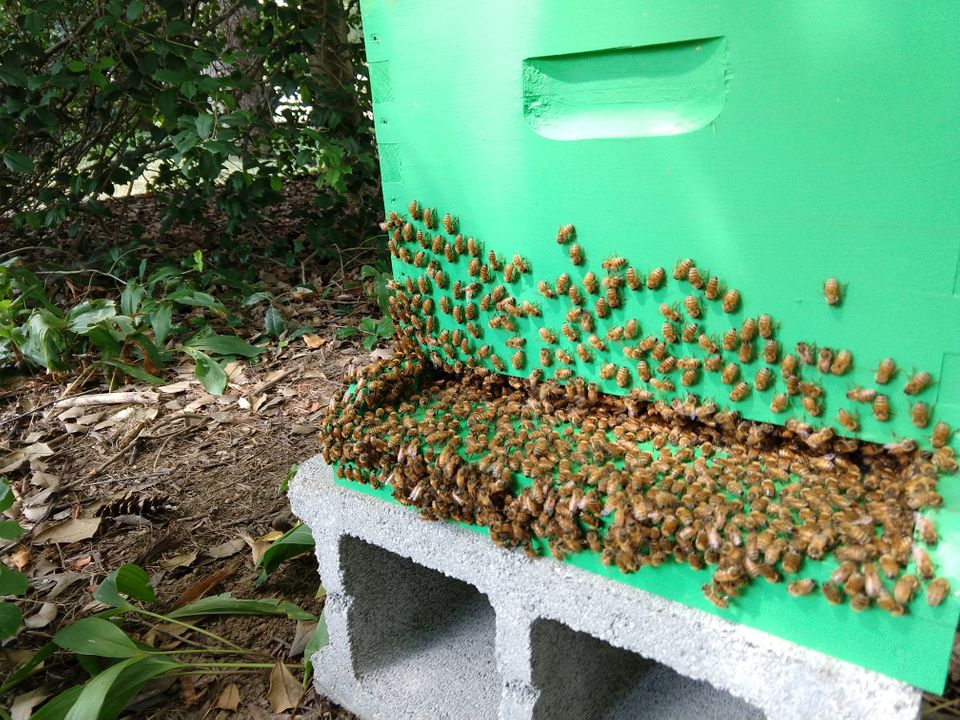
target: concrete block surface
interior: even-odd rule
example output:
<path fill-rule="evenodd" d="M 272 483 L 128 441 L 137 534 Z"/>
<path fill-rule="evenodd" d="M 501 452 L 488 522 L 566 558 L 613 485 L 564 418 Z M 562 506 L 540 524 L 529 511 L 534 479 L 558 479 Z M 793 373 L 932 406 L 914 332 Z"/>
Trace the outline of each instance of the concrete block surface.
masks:
<path fill-rule="evenodd" d="M 318 457 L 304 463 L 288 489 L 293 510 L 314 532 L 322 582 L 327 592 L 325 613 L 331 642 L 314 657 L 316 689 L 366 720 L 490 718 L 513 720 L 673 718 L 748 719 L 832 718 L 905 720 L 918 717 L 922 693 L 917 688 L 767 634 L 547 558 L 527 558 L 521 551 L 498 548 L 485 536 L 450 523 L 424 522 L 411 510 L 335 484 L 331 468 Z"/>

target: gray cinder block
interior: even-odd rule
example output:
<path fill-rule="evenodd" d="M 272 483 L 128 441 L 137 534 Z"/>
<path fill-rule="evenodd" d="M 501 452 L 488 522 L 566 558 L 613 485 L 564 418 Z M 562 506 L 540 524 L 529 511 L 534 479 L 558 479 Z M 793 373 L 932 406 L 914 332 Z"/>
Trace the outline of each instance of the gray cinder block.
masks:
<path fill-rule="evenodd" d="M 789 642 L 547 558 L 529 559 L 522 552 L 498 548 L 485 536 L 448 523 L 424 522 L 410 510 L 334 484 L 331 469 L 318 457 L 304 463 L 288 490 L 294 511 L 314 532 L 322 581 L 327 593 L 326 615 L 331 642 L 314 657 L 316 689 L 366 719 L 445 718 L 524 720 L 656 718 L 660 720 L 695 718 L 832 718 L 904 720 L 918 717 L 922 693 L 917 688 Z"/>

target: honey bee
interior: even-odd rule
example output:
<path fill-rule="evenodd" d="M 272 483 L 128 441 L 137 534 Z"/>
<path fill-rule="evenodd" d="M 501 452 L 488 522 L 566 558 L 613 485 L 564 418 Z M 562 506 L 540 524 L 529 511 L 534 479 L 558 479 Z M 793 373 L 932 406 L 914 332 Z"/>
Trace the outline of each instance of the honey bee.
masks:
<path fill-rule="evenodd" d="M 718 276 L 711 276 L 708 280 L 705 287 L 705 296 L 708 300 L 715 301 L 719 296 L 720 288 Z"/>
<path fill-rule="evenodd" d="M 887 384 L 897 372 L 897 367 L 895 361 L 891 358 L 887 358 L 881 361 L 875 373 L 875 381 L 879 384 Z"/>
<path fill-rule="evenodd" d="M 601 366 L 599 373 L 599 378 L 606 380 L 612 379 L 617 371 L 617 366 L 612 363 L 606 363 Z"/>
<path fill-rule="evenodd" d="M 945 446 L 935 450 L 932 456 L 931 460 L 934 466 L 947 473 L 956 473 L 958 469 L 958 464 L 953 448 L 949 446 Z"/>
<path fill-rule="evenodd" d="M 649 365 L 646 361 L 641 360 L 637 364 L 637 373 L 639 378 L 644 382 L 650 382 L 652 375 Z"/>
<path fill-rule="evenodd" d="M 393 239 L 389 239 L 387 245 L 388 249 L 393 257 L 397 258 L 401 257 L 397 243 Z"/>
<path fill-rule="evenodd" d="M 606 297 L 606 301 L 610 308 L 616 308 L 620 306 L 620 297 L 618 289 L 614 287 L 607 288 Z"/>
<path fill-rule="evenodd" d="M 839 424 L 850 432 L 855 434 L 859 429 L 859 421 L 856 415 L 849 412 L 843 408 L 839 408 L 837 419 Z"/>
<path fill-rule="evenodd" d="M 664 392 L 671 392 L 675 390 L 675 386 L 674 383 L 667 379 L 650 378 L 649 384 L 659 391 Z"/>
<path fill-rule="evenodd" d="M 839 282 L 836 278 L 831 277 L 824 281 L 823 287 L 823 291 L 827 304 L 831 306 L 836 306 L 840 304 L 842 299 L 841 294 L 841 286 Z"/>
<path fill-rule="evenodd" d="M 607 317 L 609 313 L 609 309 L 607 301 L 603 297 L 599 297 L 596 301 L 595 306 L 595 311 L 598 318 L 603 318 Z"/>
<path fill-rule="evenodd" d="M 735 363 L 731 362 L 725 366 L 721 375 L 721 380 L 724 384 L 731 385 L 739 378 L 739 366 Z"/>
<path fill-rule="evenodd" d="M 784 573 L 789 574 L 794 574 L 798 572 L 803 558 L 797 553 L 793 551 L 788 551 L 783 556 L 781 564 Z"/>
<path fill-rule="evenodd" d="M 846 398 L 855 402 L 868 403 L 872 402 L 877 396 L 876 390 L 865 388 L 858 386 L 853 386 L 846 392 Z"/>
<path fill-rule="evenodd" d="M 659 311 L 668 321 L 675 322 L 680 322 L 681 318 L 675 309 L 666 303 L 659 304 Z"/>
<path fill-rule="evenodd" d="M 667 374 L 673 371 L 676 367 L 677 362 L 675 357 L 671 356 L 666 356 L 659 364 L 656 371 L 661 374 Z"/>
<path fill-rule="evenodd" d="M 449 297 L 444 295 L 440 297 L 439 302 L 440 310 L 445 314 L 451 314 L 453 309 L 452 303 Z"/>
<path fill-rule="evenodd" d="M 569 322 L 564 322 L 561 327 L 562 332 L 567 339 L 573 341 L 579 340 L 580 334 L 575 328 L 571 326 Z"/>
<path fill-rule="evenodd" d="M 548 299 L 551 299 L 557 296 L 553 290 L 552 290 L 547 282 L 541 279 L 538 283 L 538 290 L 542 296 Z"/>
<path fill-rule="evenodd" d="M 811 578 L 806 578 L 804 579 L 795 581 L 788 583 L 787 590 L 790 595 L 796 597 L 808 595 L 816 588 L 817 584 L 815 580 Z"/>
<path fill-rule="evenodd" d="M 629 370 L 624 366 L 620 366 L 616 374 L 616 381 L 619 387 L 626 388 L 630 384 L 632 377 Z"/>
<path fill-rule="evenodd" d="M 694 266 L 694 260 L 687 258 L 678 261 L 674 269 L 673 276 L 675 280 L 683 280 L 687 279 L 690 268 Z"/>
<path fill-rule="evenodd" d="M 521 350 L 519 350 L 513 354 L 512 359 L 512 365 L 515 370 L 519 370 L 522 369 L 525 363 L 525 353 Z"/>
<path fill-rule="evenodd" d="M 817 366 L 819 371 L 824 374 L 829 374 L 831 369 L 831 365 L 833 361 L 833 351 L 828 348 L 821 348 L 818 354 Z"/>
<path fill-rule="evenodd" d="M 669 321 L 665 321 L 662 325 L 662 335 L 666 343 L 674 344 L 678 342 L 679 338 L 673 325 Z"/>
<path fill-rule="evenodd" d="M 724 312 L 729 313 L 735 312 L 739 306 L 740 302 L 740 297 L 739 292 L 735 289 L 730 289 L 724 293 L 722 300 L 722 308 Z"/>
<path fill-rule="evenodd" d="M 575 243 L 571 246 L 569 255 L 572 263 L 577 266 L 581 265 L 584 260 L 584 256 L 581 247 Z"/>
<path fill-rule="evenodd" d="M 626 323 L 624 327 L 624 337 L 627 339 L 635 339 L 639 333 L 640 329 L 639 321 L 631 317 Z"/>
<path fill-rule="evenodd" d="M 514 254 L 512 260 L 516 270 L 518 273 L 522 273 L 529 272 L 529 265 L 528 261 L 518 254 Z"/>
<path fill-rule="evenodd" d="M 722 363 L 722 356 L 715 354 L 711 354 L 704 359 L 704 370 L 711 372 L 716 372 L 720 370 Z"/>
<path fill-rule="evenodd" d="M 927 580 L 933 578 L 934 574 L 934 568 L 928 552 L 923 548 L 915 545 L 912 552 L 913 559 L 916 566 L 916 570 L 920 577 Z"/>
<path fill-rule="evenodd" d="M 575 237 L 575 227 L 571 224 L 562 225 L 558 230 L 556 240 L 558 244 L 564 244 L 566 243 Z"/>
<path fill-rule="evenodd" d="M 822 411 L 822 407 L 818 400 L 815 398 L 807 396 L 803 396 L 801 401 L 803 407 L 807 413 L 814 417 L 818 417 Z"/>
<path fill-rule="evenodd" d="M 463 306 L 459 305 L 454 305 L 452 312 L 453 319 L 459 324 L 463 324 L 465 321 L 465 315 L 464 311 Z"/>
<path fill-rule="evenodd" d="M 415 220 L 419 220 L 421 216 L 420 210 L 418 204 L 416 200 L 412 200 L 408 206 L 409 213 L 411 218 Z"/>
<path fill-rule="evenodd" d="M 887 421 L 890 417 L 890 409 L 888 397 L 883 394 L 877 394 L 873 401 L 872 407 L 874 417 L 879 421 Z"/>
<path fill-rule="evenodd" d="M 557 368 L 554 373 L 554 377 L 559 380 L 565 380 L 571 378 L 573 375 L 573 371 L 569 368 Z"/>
<path fill-rule="evenodd" d="M 842 375 L 848 372 L 852 364 L 852 354 L 847 350 L 840 350 L 836 355 L 829 369 L 831 374 L 836 375 Z"/>
<path fill-rule="evenodd" d="M 570 285 L 568 290 L 567 295 L 570 301 L 575 305 L 581 305 L 584 301 L 583 297 L 576 285 Z"/>
<path fill-rule="evenodd" d="M 815 349 L 813 346 L 801 341 L 797 343 L 795 347 L 797 355 L 805 364 L 811 366 L 816 364 Z"/>
<path fill-rule="evenodd" d="M 477 258 L 472 258 L 468 265 L 468 274 L 471 276 L 476 277 L 480 275 L 481 267 L 481 261 Z"/>
<path fill-rule="evenodd" d="M 636 291 L 642 289 L 641 280 L 635 269 L 631 266 L 626 269 L 625 276 L 626 283 L 630 290 Z"/>
<path fill-rule="evenodd" d="M 624 336 L 624 326 L 615 326 L 608 329 L 606 336 L 607 340 L 614 341 L 621 341 Z"/>
<path fill-rule="evenodd" d="M 563 273 L 556 279 L 556 290 L 559 296 L 567 294 L 571 286 L 571 280 L 568 273 Z"/>
<path fill-rule="evenodd" d="M 426 227 L 431 230 L 435 228 L 435 219 L 433 210 L 429 208 L 424 208 L 422 213 L 423 221 Z"/>
<path fill-rule="evenodd" d="M 905 574 L 898 579 L 894 586 L 893 594 L 895 601 L 903 605 L 907 605 L 911 600 L 915 591 L 919 587 L 920 583 L 919 579 L 914 575 L 910 574 Z"/>
<path fill-rule="evenodd" d="M 705 334 L 701 334 L 698 338 L 698 343 L 703 350 L 708 353 L 715 353 L 719 352 L 719 349 L 715 342 Z"/>
<path fill-rule="evenodd" d="M 604 352 L 607 348 L 606 344 L 598 337 L 595 335 L 591 335 L 588 339 L 589 343 L 599 352 Z"/>
<path fill-rule="evenodd" d="M 741 381 L 735 385 L 729 394 L 730 401 L 738 402 L 744 399 L 750 393 L 750 386 L 746 383 Z"/>
<path fill-rule="evenodd" d="M 942 603 L 946 597 L 949 591 L 949 582 L 944 578 L 940 577 L 933 580 L 927 587 L 926 596 L 927 604 L 931 607 L 936 607 Z"/>
<path fill-rule="evenodd" d="M 699 379 L 699 374 L 697 370 L 692 368 L 684 370 L 681 376 L 681 384 L 686 387 L 689 387 L 697 383 Z"/>
<path fill-rule="evenodd" d="M 929 423 L 930 418 L 927 404 L 922 401 L 918 401 L 911 407 L 911 418 L 914 425 L 919 428 L 925 428 Z"/>
<path fill-rule="evenodd" d="M 764 345 L 763 355 L 766 363 L 775 364 L 778 360 L 780 347 L 778 342 L 774 340 L 768 340 Z"/>
<path fill-rule="evenodd" d="M 602 268 L 608 272 L 614 272 L 621 269 L 627 262 L 625 258 L 617 256 L 612 256 L 602 262 Z"/>
<path fill-rule="evenodd" d="M 764 391 L 769 387 L 773 377 L 772 371 L 768 368 L 764 367 L 757 370 L 754 379 L 754 387 L 759 391 Z"/>
<path fill-rule="evenodd" d="M 476 324 L 472 322 L 468 322 L 466 325 L 468 333 L 473 337 L 479 339 L 482 335 L 482 329 Z"/>
<path fill-rule="evenodd" d="M 787 407 L 789 403 L 789 396 L 785 394 L 776 394 L 772 400 L 770 407 L 771 411 L 778 414 L 784 411 Z"/>
<path fill-rule="evenodd" d="M 942 448 L 948 444 L 952 433 L 952 432 L 948 424 L 942 421 L 938 421 L 934 426 L 933 432 L 931 438 L 931 443 L 934 448 Z"/>
<path fill-rule="evenodd" d="M 526 343 L 526 339 L 522 336 L 514 336 L 505 341 L 506 346 L 512 349 L 519 349 L 524 347 Z"/>
<path fill-rule="evenodd" d="M 422 305 L 421 310 L 424 315 L 429 315 L 433 314 L 434 310 L 434 303 L 432 299 L 428 297 L 423 301 Z"/>
<path fill-rule="evenodd" d="M 505 372 L 506 367 L 502 359 L 496 354 L 492 353 L 490 356 L 490 362 L 498 372 Z"/>
<path fill-rule="evenodd" d="M 924 543 L 931 546 L 937 544 L 938 540 L 938 535 L 935 523 L 930 519 L 918 513 L 916 515 L 916 525 L 920 536 Z"/>
<path fill-rule="evenodd" d="M 593 358 L 590 350 L 587 346 L 582 343 L 578 343 L 576 347 L 576 351 L 581 361 L 585 362 L 591 362 Z"/>
<path fill-rule="evenodd" d="M 550 367 L 553 363 L 553 353 L 547 348 L 545 347 L 540 349 L 540 364 L 545 367 Z"/>
<path fill-rule="evenodd" d="M 696 319 L 701 317 L 702 313 L 699 302 L 696 296 L 691 294 L 687 296 L 684 302 L 685 307 L 690 317 Z"/>
<path fill-rule="evenodd" d="M 911 395 L 917 394 L 926 388 L 932 381 L 932 376 L 926 372 L 918 372 L 908 381 L 904 387 L 904 393 Z"/>
<path fill-rule="evenodd" d="M 476 354 L 478 358 L 482 359 L 486 359 L 490 354 L 492 350 L 491 346 L 487 345 L 481 345 L 477 350 Z"/>
<path fill-rule="evenodd" d="M 540 336 L 546 343 L 551 344 L 556 344 L 557 340 L 557 334 L 547 328 L 541 327 L 538 332 Z"/>
<path fill-rule="evenodd" d="M 585 290 L 590 294 L 597 294 L 599 290 L 599 283 L 594 273 L 590 271 L 583 277 L 583 285 Z"/>
<path fill-rule="evenodd" d="M 594 328 L 594 323 L 593 316 L 588 312 L 583 312 L 580 316 L 580 326 L 582 331 L 588 333 L 593 332 Z"/>
<path fill-rule="evenodd" d="M 684 343 L 692 343 L 697 338 L 699 331 L 699 326 L 695 323 L 684 325 L 681 335 L 681 338 Z"/>
<path fill-rule="evenodd" d="M 666 275 L 665 271 L 663 267 L 657 267 L 649 271 L 651 272 L 647 275 L 646 284 L 647 288 L 651 290 L 658 289 L 664 282 Z"/>
<path fill-rule="evenodd" d="M 569 365 L 575 362 L 573 357 L 571 354 L 560 348 L 555 349 L 555 355 L 558 361 L 562 362 L 561 363 Z"/>
<path fill-rule="evenodd" d="M 821 586 L 821 591 L 828 603 L 835 605 L 841 604 L 843 601 L 843 595 L 836 585 L 828 583 L 823 583 Z"/>
<path fill-rule="evenodd" d="M 752 342 L 742 342 L 738 351 L 738 357 L 742 363 L 751 363 L 754 359 L 754 346 Z"/>

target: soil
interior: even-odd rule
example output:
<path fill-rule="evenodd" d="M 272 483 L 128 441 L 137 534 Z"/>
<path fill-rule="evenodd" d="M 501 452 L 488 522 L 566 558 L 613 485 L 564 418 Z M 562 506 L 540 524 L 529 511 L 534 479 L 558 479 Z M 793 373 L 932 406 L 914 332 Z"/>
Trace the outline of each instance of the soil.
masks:
<path fill-rule="evenodd" d="M 338 339 L 336 332 L 380 311 L 366 298 L 359 267 L 372 259 L 372 244 L 348 250 L 337 249 L 327 261 L 312 255 L 292 266 L 261 254 L 250 259 L 267 289 L 286 293 L 299 284 L 311 281 L 318 292 L 293 291 L 281 308 L 290 325 L 310 324 L 315 330 L 281 348 L 275 344 L 255 362 L 228 366 L 229 384 L 223 397 L 212 397 L 195 378 L 190 361 L 163 374 L 169 383 L 152 403 L 79 408 L 78 418 L 103 413 L 98 421 L 84 427 L 65 424 L 62 408 L 42 405 L 62 397 L 81 372 L 8 377 L 0 393 L 0 453 L 45 442 L 54 453 L 6 473 L 19 497 L 33 497 L 37 488 L 30 483 L 40 471 L 60 478 L 47 517 L 34 522 L 18 518 L 29 531 L 3 551 L 5 561 L 19 550 L 32 586 L 20 605 L 28 617 L 45 602 L 55 603 L 58 613 L 51 623 L 21 632 L 5 645 L 6 651 L 38 649 L 61 627 L 100 608 L 91 595 L 106 575 L 123 564 L 135 561 L 147 570 L 158 596 L 157 611 L 169 609 L 182 594 L 219 575 L 225 577 L 205 591 L 207 595 L 228 592 L 243 598 L 283 598 L 319 615 L 324 599 L 312 553 L 289 561 L 257 587 L 250 539 L 270 538 L 296 523 L 280 485 L 292 466 L 317 453 L 318 422 L 333 392 L 342 391 L 342 379 L 351 368 L 365 366 L 371 355 L 356 338 Z M 349 718 L 354 716 L 309 690 L 296 709 L 275 715 L 268 700 L 269 670 L 230 676 L 193 676 L 190 681 L 149 685 L 126 711 L 130 718 Z M 302 656 L 289 656 L 297 624 L 285 618 L 236 616 L 202 623 L 203 627 L 264 655 L 255 661 L 301 663 Z M 0 230 L 0 252 L 22 256 L 29 267 L 90 267 L 71 250 L 69 237 L 45 237 L 13 241 Z M 127 244 L 131 221 L 160 237 L 158 203 L 148 195 L 115 202 L 116 224 L 99 228 L 102 249 Z M 262 233 L 245 239 L 252 245 L 299 237 L 298 211 L 311 199 L 311 182 L 294 189 Z M 52 695 L 86 676 L 65 652 L 47 661 L 42 671 L 11 695 L 43 686 Z M 58 519 L 98 514 L 103 518 L 94 537 L 69 544 L 44 544 L 35 538 Z M 152 259 L 188 257 L 206 228 L 182 227 L 165 234 L 149 251 Z M 51 288 L 68 302 L 100 287 L 97 273 L 80 273 Z M 234 713 L 216 708 L 217 700 L 229 682 L 238 685 L 241 703 Z M 72 392 L 109 392 L 99 375 Z M 157 393 L 150 385 L 137 382 L 113 390 Z M 262 328 L 262 307 L 248 318 L 252 328 Z M 256 332 L 240 333 L 255 342 Z M 178 558 L 184 565 L 169 567 Z"/>

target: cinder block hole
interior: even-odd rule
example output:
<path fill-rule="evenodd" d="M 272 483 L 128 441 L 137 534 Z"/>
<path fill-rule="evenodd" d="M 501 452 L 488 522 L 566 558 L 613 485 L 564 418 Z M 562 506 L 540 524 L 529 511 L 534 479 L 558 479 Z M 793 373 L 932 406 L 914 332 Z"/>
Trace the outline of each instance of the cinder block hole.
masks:
<path fill-rule="evenodd" d="M 617 720 L 652 718 L 659 720 L 734 720 L 761 719 L 765 716 L 759 709 L 702 681 L 686 678 L 668 667 L 551 620 L 537 620 L 532 627 L 532 669 L 534 685 L 540 692 L 533 714 L 534 720 L 590 719 Z"/>
<path fill-rule="evenodd" d="M 496 717 L 501 689 L 501 681 L 495 659 L 495 614 L 486 596 L 470 585 L 356 538 L 345 536 L 340 543 L 340 560 L 344 575 L 345 589 L 352 602 L 348 615 L 354 670 L 360 683 L 377 696 L 394 698 L 389 704 L 398 707 L 424 708 L 425 698 L 437 716 L 474 719 Z"/>

